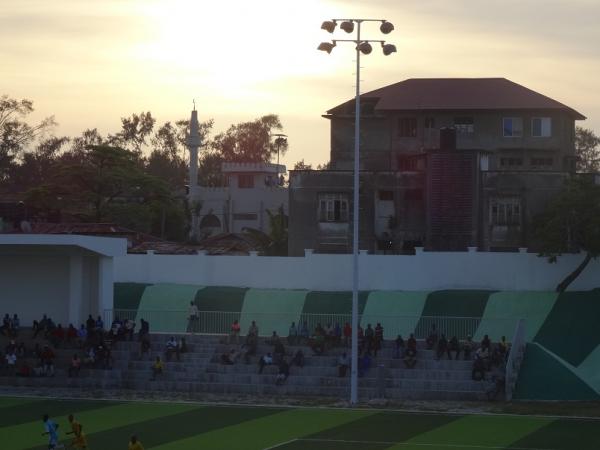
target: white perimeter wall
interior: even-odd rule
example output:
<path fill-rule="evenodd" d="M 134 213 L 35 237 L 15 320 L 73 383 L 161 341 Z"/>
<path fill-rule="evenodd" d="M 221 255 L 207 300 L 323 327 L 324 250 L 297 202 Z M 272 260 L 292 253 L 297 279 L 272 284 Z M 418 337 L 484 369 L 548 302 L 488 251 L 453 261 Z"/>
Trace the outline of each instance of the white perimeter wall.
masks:
<path fill-rule="evenodd" d="M 454 252 L 418 252 L 417 255 L 360 255 L 360 290 L 426 290 L 451 289 L 538 290 L 554 290 L 557 284 L 583 260 L 584 255 L 566 255 L 559 258 L 557 263 L 549 264 L 546 259 L 530 253 Z M 172 283 L 223 286 L 322 290 L 351 290 L 351 255 L 308 254 L 304 257 L 214 256 L 201 255 L 157 255 L 149 254 L 114 257 L 114 282 Z M 568 290 L 588 290 L 600 286 L 600 261 L 592 260 L 586 269 Z"/>

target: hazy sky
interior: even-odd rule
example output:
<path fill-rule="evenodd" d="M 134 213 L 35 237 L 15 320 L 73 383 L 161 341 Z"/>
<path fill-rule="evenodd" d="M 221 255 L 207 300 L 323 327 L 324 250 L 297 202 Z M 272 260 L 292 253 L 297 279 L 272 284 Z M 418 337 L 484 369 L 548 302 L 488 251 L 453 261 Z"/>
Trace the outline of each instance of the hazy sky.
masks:
<path fill-rule="evenodd" d="M 58 134 L 78 135 L 83 129 L 97 127 L 104 133 L 118 131 L 121 117 L 149 109 L 160 122 L 187 117 L 194 97 L 201 119 L 215 118 L 217 132 L 232 124 L 270 113 L 279 114 L 289 137 L 290 149 L 283 161 L 289 165 L 301 159 L 316 164 L 329 158 L 329 122 L 320 116 L 328 109 L 354 96 L 354 58 L 352 45 L 338 46 L 331 55 L 316 51 L 316 45 L 332 36 L 319 29 L 322 20 L 338 17 L 386 18 L 397 28 L 386 38 L 397 46 L 399 52 L 386 58 L 376 49 L 362 60 L 362 92 L 412 77 L 506 77 L 571 106 L 589 118 L 579 124 L 600 131 L 600 0 L 296 0 L 29 0 L 0 0 L 0 94 L 35 100 L 36 118 L 54 114 L 59 123 Z M 364 38 L 382 39 L 377 24 L 364 25 Z"/>

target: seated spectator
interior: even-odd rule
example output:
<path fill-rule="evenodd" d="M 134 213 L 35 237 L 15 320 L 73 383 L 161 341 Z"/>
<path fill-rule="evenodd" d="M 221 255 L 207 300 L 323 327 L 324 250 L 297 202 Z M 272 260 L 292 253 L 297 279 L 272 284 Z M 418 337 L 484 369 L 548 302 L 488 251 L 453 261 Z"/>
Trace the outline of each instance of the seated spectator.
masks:
<path fill-rule="evenodd" d="M 427 350 L 431 350 L 435 348 L 437 345 L 438 338 L 438 334 L 437 329 L 435 323 L 433 323 L 430 330 L 427 338 L 426 339 L 426 346 Z"/>
<path fill-rule="evenodd" d="M 74 344 L 76 341 L 78 334 L 78 332 L 71 323 L 69 325 L 66 332 L 66 342 L 69 344 Z"/>
<path fill-rule="evenodd" d="M 11 352 L 6 354 L 5 358 L 6 362 L 6 365 L 9 375 L 15 375 L 16 373 L 17 357 L 16 353 L 13 351 Z"/>
<path fill-rule="evenodd" d="M 169 340 L 167 341 L 166 346 L 166 350 L 165 350 L 167 362 L 171 360 L 172 353 L 173 354 L 177 355 L 176 356 L 177 361 L 180 361 L 180 353 L 178 344 L 174 336 L 171 336 Z"/>
<path fill-rule="evenodd" d="M 457 337 L 453 336 L 448 343 L 448 358 L 452 360 L 452 357 L 451 352 L 455 352 L 455 357 L 454 359 L 458 360 L 460 352 L 460 345 Z"/>
<path fill-rule="evenodd" d="M 87 350 L 84 357 L 84 364 L 89 367 L 94 367 L 96 362 L 95 350 L 93 346 L 90 346 Z"/>
<path fill-rule="evenodd" d="M 301 349 L 297 350 L 291 362 L 291 365 L 294 365 L 301 368 L 303 367 L 305 363 L 305 359 L 303 351 Z"/>
<path fill-rule="evenodd" d="M 490 355 L 489 348 L 485 347 L 480 347 L 475 353 L 475 359 L 481 361 L 485 370 L 489 370 L 490 368 Z"/>
<path fill-rule="evenodd" d="M 157 375 L 162 375 L 164 366 L 159 356 L 157 356 L 155 361 L 152 366 L 152 376 L 151 380 L 153 381 L 156 380 Z"/>
<path fill-rule="evenodd" d="M 77 347 L 82 348 L 86 342 L 88 337 L 88 329 L 83 325 L 85 324 L 81 324 L 80 328 L 77 331 Z"/>
<path fill-rule="evenodd" d="M 347 371 L 350 365 L 350 362 L 348 357 L 346 353 L 344 352 L 338 359 L 338 376 L 342 378 L 346 376 Z"/>
<path fill-rule="evenodd" d="M 412 333 L 407 341 L 406 351 L 405 351 L 403 360 L 407 368 L 414 368 L 416 364 L 417 360 L 417 342 Z"/>
<path fill-rule="evenodd" d="M 98 315 L 96 321 L 95 326 L 95 330 L 103 332 L 104 330 L 104 323 L 101 317 L 99 316 Z"/>
<path fill-rule="evenodd" d="M 282 341 L 278 339 L 275 343 L 274 346 L 273 352 L 275 363 L 278 364 L 284 358 L 285 354 L 285 349 L 283 344 Z"/>
<path fill-rule="evenodd" d="M 288 344 L 291 345 L 295 345 L 297 341 L 298 337 L 298 331 L 295 322 L 292 322 L 292 323 L 289 328 L 288 335 Z"/>
<path fill-rule="evenodd" d="M 486 350 L 490 351 L 491 344 L 491 340 L 489 338 L 487 334 L 486 334 L 482 340 L 480 347 L 483 348 L 488 349 Z"/>
<path fill-rule="evenodd" d="M 115 317 L 111 325 L 111 328 L 109 334 L 110 337 L 115 340 L 121 339 L 121 338 L 123 334 L 123 324 L 119 317 Z"/>
<path fill-rule="evenodd" d="M 317 323 L 314 334 L 320 334 L 324 336 L 325 336 L 325 330 L 320 323 Z"/>
<path fill-rule="evenodd" d="M 140 347 L 140 357 L 143 359 L 144 356 L 149 354 L 151 347 L 150 340 L 146 337 L 145 337 L 141 340 Z"/>
<path fill-rule="evenodd" d="M 380 323 L 377 323 L 376 328 L 375 326 L 374 341 L 374 356 L 377 357 L 377 354 L 380 349 L 381 351 L 383 341 L 384 339 L 383 334 L 384 330 Z"/>
<path fill-rule="evenodd" d="M 239 323 L 238 320 L 234 320 L 230 328 L 229 344 L 230 343 L 231 344 L 235 343 L 236 345 L 239 344 L 239 340 L 240 330 L 241 328 Z"/>
<path fill-rule="evenodd" d="M 476 353 L 476 356 L 473 362 L 472 371 L 472 380 L 476 381 L 480 381 L 484 379 L 485 375 L 485 364 L 482 358 L 478 357 Z M 478 351 L 481 350 L 480 348 Z"/>
<path fill-rule="evenodd" d="M 256 355 L 257 349 L 258 340 L 257 336 L 253 335 L 247 335 L 245 342 L 242 347 L 242 352 L 244 359 L 244 363 L 249 364 L 250 362 L 250 358 L 255 355 Z"/>
<path fill-rule="evenodd" d="M 123 335 L 124 339 L 131 341 L 133 340 L 134 333 L 135 327 L 135 322 L 129 319 L 126 319 L 123 328 Z"/>
<path fill-rule="evenodd" d="M 464 360 L 470 360 L 471 358 L 471 354 L 474 348 L 474 344 L 472 340 L 472 336 L 467 334 L 467 338 L 465 342 L 463 342 L 462 349 L 464 356 Z"/>
<path fill-rule="evenodd" d="M 312 350 L 315 355 L 320 355 L 324 353 L 325 349 L 325 339 L 324 334 L 316 332 L 311 341 L 310 346 Z"/>
<path fill-rule="evenodd" d="M 11 339 L 5 348 L 5 353 L 16 353 L 17 351 L 17 345 L 15 340 L 13 339 Z"/>
<path fill-rule="evenodd" d="M 239 354 L 235 349 L 231 349 L 229 353 L 225 353 L 221 355 L 221 363 L 225 365 L 234 365 L 238 358 L 239 358 Z"/>
<path fill-rule="evenodd" d="M 280 362 L 278 366 L 278 373 L 276 377 L 276 385 L 281 385 L 285 383 L 290 374 L 290 367 L 288 363 L 284 357 Z"/>
<path fill-rule="evenodd" d="M 344 344 L 347 349 L 350 345 L 351 341 L 352 330 L 351 326 L 347 321 L 344 326 L 343 331 Z"/>
<path fill-rule="evenodd" d="M 54 360 L 55 356 L 54 352 L 50 349 L 48 345 L 44 345 L 41 355 L 41 359 L 43 367 L 44 374 L 47 376 L 54 376 Z"/>
<path fill-rule="evenodd" d="M 364 339 L 366 347 L 366 351 L 369 355 L 374 349 L 374 331 L 370 323 L 369 323 L 364 331 Z"/>
<path fill-rule="evenodd" d="M 273 363 L 273 359 L 271 353 L 267 353 L 267 354 L 261 357 L 259 361 L 259 374 L 262 374 L 263 370 L 266 365 L 272 365 Z"/>
<path fill-rule="evenodd" d="M 300 338 L 303 343 L 307 343 L 309 339 L 310 334 L 309 331 L 306 320 L 303 324 L 299 334 L 300 336 Z"/>
<path fill-rule="evenodd" d="M 502 355 L 506 358 L 508 356 L 509 348 L 510 347 L 507 341 L 505 336 L 502 336 L 498 345 L 499 346 L 499 350 L 501 354 Z"/>
<path fill-rule="evenodd" d="M 138 338 L 141 342 L 149 333 L 149 322 L 141 318 L 140 321 L 140 329 L 138 334 Z"/>
<path fill-rule="evenodd" d="M 394 342 L 395 346 L 395 352 L 394 357 L 397 359 L 403 358 L 404 354 L 405 344 L 405 342 L 401 335 L 399 334 Z"/>
<path fill-rule="evenodd" d="M 95 352 L 96 354 L 96 360 L 97 364 L 103 369 L 108 370 L 112 369 L 112 364 L 111 349 L 108 342 L 101 341 L 96 348 Z"/>
<path fill-rule="evenodd" d="M 448 342 L 445 336 L 446 335 L 442 333 L 437 343 L 436 357 L 438 360 L 442 357 L 444 353 L 448 352 L 448 356 L 449 355 L 448 348 Z"/>
<path fill-rule="evenodd" d="M 62 344 L 64 343 L 65 339 L 65 330 L 63 329 L 61 324 L 57 324 L 59 325 L 51 331 L 50 334 L 50 342 L 52 343 L 53 347 L 57 348 Z"/>
<path fill-rule="evenodd" d="M 370 369 L 371 365 L 372 362 L 371 357 L 367 351 L 363 352 L 362 356 L 358 358 L 358 376 L 360 377 L 364 376 L 369 369 Z"/>
<path fill-rule="evenodd" d="M 247 336 L 253 335 L 254 336 L 258 337 L 259 333 L 259 329 L 255 321 L 252 321 L 248 331 Z"/>
<path fill-rule="evenodd" d="M 78 376 L 80 371 L 81 365 L 81 361 L 77 354 L 75 354 L 72 359 L 70 365 L 68 369 L 68 377 L 71 377 Z"/>
<path fill-rule="evenodd" d="M 266 341 L 267 344 L 275 346 L 278 343 L 280 343 L 280 339 L 276 331 L 273 331 L 271 337 L 268 339 Z"/>

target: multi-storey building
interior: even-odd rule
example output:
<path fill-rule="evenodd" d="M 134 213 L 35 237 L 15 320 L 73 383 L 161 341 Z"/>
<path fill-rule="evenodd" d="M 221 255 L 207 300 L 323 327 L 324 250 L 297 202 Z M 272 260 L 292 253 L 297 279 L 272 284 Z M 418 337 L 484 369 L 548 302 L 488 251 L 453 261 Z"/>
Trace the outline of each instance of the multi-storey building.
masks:
<path fill-rule="evenodd" d="M 530 226 L 533 216 L 542 211 L 550 198 L 561 188 L 564 179 L 575 167 L 574 141 L 576 120 L 586 119 L 579 112 L 557 101 L 503 78 L 484 79 L 410 79 L 361 95 L 360 164 L 360 248 L 378 253 L 411 251 L 415 246 L 438 250 L 456 250 L 474 247 L 484 250 L 500 250 L 528 246 L 531 242 Z M 290 205 L 289 254 L 298 256 L 307 248 L 320 252 L 351 252 L 352 171 L 354 142 L 354 99 L 329 110 L 325 116 L 331 122 L 331 171 L 292 171 L 290 177 Z"/>

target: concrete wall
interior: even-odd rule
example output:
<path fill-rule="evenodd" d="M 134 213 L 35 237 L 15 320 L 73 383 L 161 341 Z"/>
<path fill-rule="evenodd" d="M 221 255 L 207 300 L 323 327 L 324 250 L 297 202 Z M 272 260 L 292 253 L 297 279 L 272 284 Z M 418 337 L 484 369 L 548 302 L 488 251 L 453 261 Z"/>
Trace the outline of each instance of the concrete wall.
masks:
<path fill-rule="evenodd" d="M 560 280 L 577 266 L 584 255 L 568 255 L 560 257 L 558 263 L 550 264 L 544 259 L 530 253 L 438 252 L 417 252 L 416 256 L 402 255 L 360 255 L 360 290 L 392 290 L 485 289 L 512 291 L 553 290 Z M 313 290 L 349 290 L 351 286 L 351 255 L 310 254 L 305 257 L 216 256 L 199 255 L 130 255 L 114 258 L 115 282 L 163 283 L 193 284 L 207 286 L 231 286 L 261 288 L 304 289 Z M 570 290 L 588 290 L 600 286 L 600 260 L 593 261 L 571 286 Z"/>

